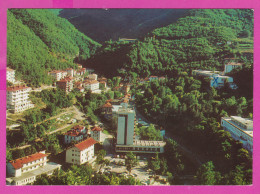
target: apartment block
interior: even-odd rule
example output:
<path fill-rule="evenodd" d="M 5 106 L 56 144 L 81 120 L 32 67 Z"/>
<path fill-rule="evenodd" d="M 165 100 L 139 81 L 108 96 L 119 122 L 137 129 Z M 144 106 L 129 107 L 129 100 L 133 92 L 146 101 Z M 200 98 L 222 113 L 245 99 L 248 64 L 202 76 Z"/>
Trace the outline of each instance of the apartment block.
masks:
<path fill-rule="evenodd" d="M 66 71 L 59 70 L 55 70 L 48 73 L 48 74 L 52 76 L 56 81 L 59 81 L 64 78 L 68 75 L 68 72 Z"/>
<path fill-rule="evenodd" d="M 15 83 L 15 70 L 12 69 L 7 67 L 6 70 L 6 80 L 12 83 Z"/>
<path fill-rule="evenodd" d="M 223 126 L 224 130 L 228 131 L 235 140 L 239 141 L 244 145 L 242 146 L 246 149 L 251 153 L 253 152 L 253 121 L 252 119 L 244 118 L 237 116 L 233 116 L 229 117 L 222 117 L 221 120 L 221 126 Z"/>
<path fill-rule="evenodd" d="M 66 162 L 69 163 L 80 165 L 85 163 L 87 162 L 91 162 L 95 159 L 94 154 L 94 144 L 97 143 L 94 139 L 90 137 L 90 138 L 87 139 L 77 144 L 76 144 L 70 148 L 69 147 L 66 151 Z"/>
<path fill-rule="evenodd" d="M 104 139 L 102 131 L 103 130 L 99 127 L 96 126 L 92 128 L 91 131 L 91 137 L 98 142 L 102 142 Z"/>
<path fill-rule="evenodd" d="M 134 136 L 135 120 L 135 111 L 129 108 L 123 107 L 118 109 L 118 117 L 117 138 L 117 143 L 115 147 L 115 151 L 117 152 L 121 152 L 125 153 L 126 152 L 145 153 L 163 153 L 164 151 L 164 147 L 166 143 L 167 142 L 159 141 L 137 140 Z"/>
<path fill-rule="evenodd" d="M 88 75 L 88 78 L 92 80 L 97 80 L 98 79 L 98 75 L 96 74 L 92 74 Z"/>
<path fill-rule="evenodd" d="M 12 113 L 16 113 L 21 112 L 34 107 L 34 106 L 29 99 L 29 93 L 31 90 L 31 88 L 27 87 L 24 85 L 18 85 L 20 86 L 15 86 L 7 87 L 7 109 L 9 109 Z"/>
<path fill-rule="evenodd" d="M 91 90 L 91 92 L 96 91 L 94 90 L 99 90 L 99 82 L 96 80 L 87 80 L 83 82 L 83 85 L 86 90 Z"/>
<path fill-rule="evenodd" d="M 227 64 L 226 64 L 224 69 L 224 73 L 228 73 L 232 71 L 234 69 L 238 68 L 242 68 L 242 64 L 241 63 L 231 62 Z"/>
<path fill-rule="evenodd" d="M 67 93 L 70 93 L 68 92 L 72 91 L 73 87 L 73 84 L 72 77 L 66 77 L 60 80 L 61 81 L 56 82 L 56 86 Z"/>

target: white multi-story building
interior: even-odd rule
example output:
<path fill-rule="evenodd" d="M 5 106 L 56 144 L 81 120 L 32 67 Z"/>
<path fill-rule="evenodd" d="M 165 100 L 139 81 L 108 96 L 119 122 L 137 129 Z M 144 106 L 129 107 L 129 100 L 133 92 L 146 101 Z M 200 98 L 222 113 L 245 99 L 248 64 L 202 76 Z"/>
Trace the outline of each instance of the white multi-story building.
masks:
<path fill-rule="evenodd" d="M 116 152 L 126 152 L 147 153 L 154 153 L 158 152 L 159 153 L 163 153 L 164 151 L 164 147 L 166 143 L 162 141 L 155 141 L 141 140 L 137 140 L 134 138 L 135 118 L 135 111 L 131 109 L 123 107 L 119 108 L 118 115 L 117 139 L 117 143 L 115 148 Z"/>
<path fill-rule="evenodd" d="M 103 130 L 99 127 L 96 126 L 92 128 L 91 133 L 91 137 L 95 140 L 99 142 L 102 142 L 104 139 L 102 131 Z"/>
<path fill-rule="evenodd" d="M 221 120 L 221 126 L 223 126 L 224 130 L 228 131 L 234 139 L 240 141 L 243 145 L 243 147 L 249 151 L 251 154 L 253 151 L 253 121 L 252 119 L 244 118 L 237 116 L 233 116 L 229 117 L 222 117 Z"/>
<path fill-rule="evenodd" d="M 242 64 L 240 63 L 231 62 L 227 64 L 226 63 L 224 70 L 224 72 L 225 74 L 230 72 L 234 69 L 238 68 L 242 68 Z"/>
<path fill-rule="evenodd" d="M 66 162 L 69 163 L 80 165 L 85 163 L 88 162 L 92 162 L 94 159 L 94 144 L 97 143 L 94 139 L 90 137 L 90 138 L 81 142 L 66 150 Z"/>
<path fill-rule="evenodd" d="M 83 82 L 83 85 L 86 90 L 91 90 L 92 92 L 96 90 L 99 90 L 99 82 L 96 80 L 87 80 Z"/>
<path fill-rule="evenodd" d="M 15 70 L 11 69 L 7 67 L 6 72 L 6 77 L 7 81 L 12 82 L 10 83 L 15 83 Z"/>
<path fill-rule="evenodd" d="M 56 86 L 67 93 L 70 93 L 68 92 L 72 91 L 73 87 L 73 81 L 72 77 L 66 77 L 62 79 L 61 80 L 56 82 Z"/>
<path fill-rule="evenodd" d="M 68 72 L 66 71 L 58 70 L 54 70 L 48 73 L 48 74 L 52 76 L 57 81 L 59 81 L 64 78 L 68 75 Z"/>
<path fill-rule="evenodd" d="M 67 73 L 67 75 L 73 77 L 74 75 L 74 69 L 72 68 L 68 68 L 65 70 Z"/>
<path fill-rule="evenodd" d="M 208 77 L 212 77 L 216 75 L 219 75 L 219 71 L 215 71 L 203 70 L 193 70 L 192 73 L 192 75 L 197 76 Z"/>
<path fill-rule="evenodd" d="M 90 74 L 89 73 L 88 78 L 92 80 L 97 80 L 98 79 L 98 75 L 96 74 Z"/>
<path fill-rule="evenodd" d="M 132 145 L 116 145 L 116 151 L 119 152 L 130 152 L 141 153 L 154 153 L 158 152 L 159 153 L 163 153 L 164 151 L 164 147 L 166 144 L 167 143 L 163 141 L 159 141 L 141 140 L 135 140 Z"/>
<path fill-rule="evenodd" d="M 120 108 L 118 111 L 118 119 L 117 138 L 117 144 L 120 145 L 132 145 L 133 143 L 134 130 L 135 118 L 135 111 L 131 109 L 124 108 Z"/>
<path fill-rule="evenodd" d="M 49 175 L 51 175 L 55 169 L 60 169 L 61 165 L 55 163 L 49 162 L 51 163 L 47 163 L 47 154 L 45 154 L 45 150 L 41 152 L 37 153 L 14 160 L 8 162 L 7 165 L 7 174 L 6 183 L 9 185 L 24 185 L 33 183 L 36 179 L 36 177 L 40 175 L 45 173 Z"/>
<path fill-rule="evenodd" d="M 82 68 L 78 69 L 78 70 L 74 72 L 74 75 L 79 76 L 83 76 L 86 72 L 86 68 Z"/>
<path fill-rule="evenodd" d="M 25 86 L 21 86 L 21 85 L 19 86 L 15 86 L 7 87 L 7 109 L 14 113 L 21 112 L 28 109 L 33 108 L 34 106 L 29 99 L 29 93 L 31 90 L 31 88 Z"/>

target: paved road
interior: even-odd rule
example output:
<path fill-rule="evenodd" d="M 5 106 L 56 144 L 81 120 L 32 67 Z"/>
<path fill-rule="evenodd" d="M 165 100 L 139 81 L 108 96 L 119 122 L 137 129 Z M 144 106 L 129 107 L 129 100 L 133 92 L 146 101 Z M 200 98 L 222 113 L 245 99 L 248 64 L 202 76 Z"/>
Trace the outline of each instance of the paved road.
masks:
<path fill-rule="evenodd" d="M 41 92 L 42 90 L 49 89 L 53 89 L 57 87 L 50 85 L 44 85 L 38 88 L 32 89 L 31 92 Z"/>

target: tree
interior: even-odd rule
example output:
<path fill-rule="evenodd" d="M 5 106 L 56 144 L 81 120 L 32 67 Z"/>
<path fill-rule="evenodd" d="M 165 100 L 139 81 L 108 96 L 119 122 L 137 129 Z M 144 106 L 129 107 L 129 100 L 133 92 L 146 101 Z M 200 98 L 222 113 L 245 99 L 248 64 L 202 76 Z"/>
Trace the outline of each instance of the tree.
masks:
<path fill-rule="evenodd" d="M 214 165 L 212 161 L 211 161 L 204 164 L 200 167 L 196 173 L 195 180 L 196 184 L 205 185 L 215 185 L 219 183 L 220 183 L 220 176 L 219 172 L 214 171 Z"/>
<path fill-rule="evenodd" d="M 129 152 L 126 154 L 125 163 L 126 167 L 129 172 L 130 174 L 132 169 L 137 163 L 137 160 L 135 154 L 133 152 Z"/>

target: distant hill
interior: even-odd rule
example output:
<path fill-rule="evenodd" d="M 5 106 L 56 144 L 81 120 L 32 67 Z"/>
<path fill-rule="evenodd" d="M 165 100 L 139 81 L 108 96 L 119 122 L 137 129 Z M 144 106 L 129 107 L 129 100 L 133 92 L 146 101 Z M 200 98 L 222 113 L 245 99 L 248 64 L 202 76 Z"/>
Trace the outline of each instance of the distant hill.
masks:
<path fill-rule="evenodd" d="M 18 77 L 20 77 L 28 83 L 34 86 L 38 86 L 43 83 L 50 83 L 51 79 L 47 76 L 47 72 L 51 69 L 62 69 L 75 66 L 74 61 L 75 58 L 83 59 L 85 60 L 95 53 L 96 49 L 102 45 L 94 41 L 80 32 L 69 22 L 65 19 L 59 17 L 52 12 L 46 9 L 8 9 L 7 38 L 7 65 L 16 70 Z"/>
<path fill-rule="evenodd" d="M 121 42 L 116 42 L 110 41 L 103 44 L 96 54 L 87 60 L 86 63 L 107 76 L 116 76 L 117 70 L 123 68 L 125 74 L 135 73 L 141 77 L 145 77 L 151 75 L 168 75 L 168 77 L 175 77 L 185 70 L 188 74 L 194 69 L 210 69 L 223 70 L 224 59 L 236 57 L 240 59 L 244 63 L 253 64 L 253 11 L 249 9 L 193 9 L 168 26 L 157 28 L 148 33 L 144 38 L 133 43 Z"/>
<path fill-rule="evenodd" d="M 96 41 L 101 43 L 110 39 L 114 40 L 118 40 L 118 38 L 138 38 L 142 37 L 154 29 L 168 25 L 174 22 L 179 18 L 184 16 L 189 10 L 183 9 L 63 9 L 58 16 L 68 19 L 77 29 L 91 38 Z"/>

